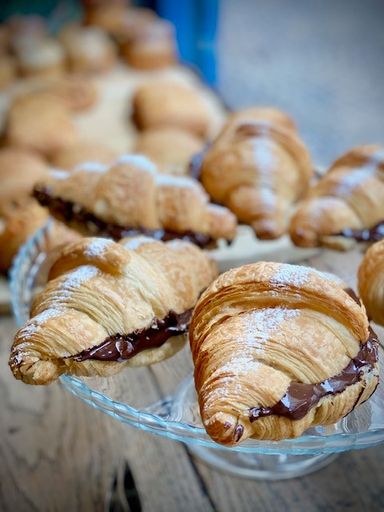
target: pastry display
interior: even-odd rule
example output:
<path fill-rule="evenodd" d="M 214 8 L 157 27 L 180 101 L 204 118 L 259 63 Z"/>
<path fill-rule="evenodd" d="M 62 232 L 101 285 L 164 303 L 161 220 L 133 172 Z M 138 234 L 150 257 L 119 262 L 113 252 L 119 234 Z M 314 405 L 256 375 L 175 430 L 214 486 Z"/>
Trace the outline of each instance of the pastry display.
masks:
<path fill-rule="evenodd" d="M 215 267 L 203 251 L 187 242 L 176 241 L 165 243 L 142 237 L 122 241 L 118 244 L 107 239 L 89 238 L 68 245 L 62 249 L 58 258 L 51 268 L 48 282 L 44 290 L 35 298 L 31 313 L 32 317 L 16 334 L 12 348 L 9 363 L 15 377 L 29 384 L 48 384 L 64 373 L 85 376 L 110 376 L 129 366 L 146 366 L 166 359 L 181 349 L 184 344 L 192 310 L 201 291 L 207 287 L 217 274 Z"/>
<path fill-rule="evenodd" d="M 177 82 L 153 81 L 141 85 L 137 90 L 133 98 L 133 110 L 132 117 L 136 125 L 140 130 L 144 130 L 157 127 L 173 127 L 183 129 L 191 132 L 200 137 L 205 137 L 209 129 L 210 119 L 208 111 L 205 104 L 198 91 Z"/>
<path fill-rule="evenodd" d="M 121 43 L 120 48 L 122 56 L 130 66 L 139 69 L 158 69 L 174 65 L 177 61 L 177 47 L 175 33 L 173 25 L 165 20 L 158 19 L 150 23 L 145 23 L 140 31 L 138 30 L 131 38 L 127 38 Z"/>
<path fill-rule="evenodd" d="M 95 141 L 87 140 L 79 140 L 60 149 L 55 153 L 51 159 L 51 163 L 54 167 L 70 171 L 76 167 L 86 162 L 94 162 L 107 165 L 112 164 L 117 158 L 118 154 L 106 145 L 100 143 Z"/>
<path fill-rule="evenodd" d="M 22 244 L 40 227 L 47 221 L 48 214 L 37 202 L 29 197 L 35 183 L 43 178 L 48 172 L 48 168 L 42 159 L 30 152 L 12 148 L 2 148 L 0 152 L 0 180 L 1 184 L 0 191 L 0 273 L 8 270 L 15 255 Z"/>
<path fill-rule="evenodd" d="M 372 244 L 366 253 L 358 269 L 358 287 L 361 298 L 367 310 L 369 318 L 378 324 L 384 326 L 384 240 Z"/>
<path fill-rule="evenodd" d="M 200 179 L 203 185 L 213 200 L 230 208 L 241 222 L 249 224 L 259 239 L 277 239 L 287 231 L 290 214 L 294 204 L 307 190 L 313 175 L 311 160 L 308 151 L 298 135 L 291 120 L 284 114 L 271 108 L 265 109 L 246 109 L 229 117 L 228 121 L 203 157 Z"/>
<path fill-rule="evenodd" d="M 125 155 L 110 167 L 92 163 L 78 167 L 70 173 L 62 171 L 50 173 L 50 177 L 35 186 L 35 196 L 42 205 L 48 207 L 53 216 L 81 232 L 112 237 L 117 240 L 127 236 L 143 234 L 164 240 L 179 238 L 191 241 L 201 247 L 211 247 L 220 239 L 232 240 L 236 232 L 236 220 L 232 213 L 225 208 L 209 203 L 207 195 L 199 183 L 190 178 L 158 174 L 155 165 L 142 155 Z"/>
<path fill-rule="evenodd" d="M 40 84 L 38 89 L 53 95 L 60 99 L 70 111 L 79 112 L 86 110 L 95 105 L 98 99 L 98 92 L 93 82 L 83 76 L 69 75 L 63 77 L 47 80 Z"/>
<path fill-rule="evenodd" d="M 160 172 L 169 174 L 182 175 L 187 174 L 190 161 L 194 155 L 200 151 L 202 147 L 202 143 L 201 139 L 192 133 L 177 128 L 169 127 L 160 127 L 147 130 L 140 133 L 136 142 L 135 151 L 137 153 L 143 154 L 156 163 Z"/>
<path fill-rule="evenodd" d="M 66 51 L 68 62 L 71 71 L 81 73 L 100 73 L 108 71 L 116 63 L 116 50 L 114 44 L 102 30 L 97 27 L 84 27 L 74 24 L 65 27 L 58 36 Z"/>
<path fill-rule="evenodd" d="M 279 263 L 261 262 L 234 269 L 222 274 L 201 296 L 193 312 L 190 328 L 190 342 L 195 369 L 195 381 L 202 420 L 207 433 L 216 442 L 226 445 L 235 445 L 249 438 L 264 440 L 278 440 L 300 436 L 309 426 L 334 424 L 371 396 L 378 383 L 378 341 L 368 322 L 364 307 L 354 293 L 337 278 L 309 268 Z"/>
<path fill-rule="evenodd" d="M 63 74 L 65 70 L 65 53 L 60 43 L 52 38 L 43 38 L 28 44 L 23 45 L 17 52 L 17 57 L 19 69 L 23 76 L 41 76 L 50 77 L 59 76 Z"/>
<path fill-rule="evenodd" d="M 354 148 L 336 160 L 322 179 L 309 192 L 306 198 L 299 206 L 291 221 L 290 234 L 293 241 L 296 245 L 303 247 L 325 246 L 341 250 L 350 248 L 356 241 L 366 242 L 379 240 L 384 237 L 384 147 L 377 145 L 365 145 Z"/>
<path fill-rule="evenodd" d="M 49 157 L 61 148 L 67 145 L 76 138 L 76 132 L 74 124 L 69 111 L 64 104 L 54 95 L 44 92 L 32 92 L 27 94 L 17 96 L 12 103 L 9 109 L 6 122 L 6 130 L 5 134 L 7 143 L 15 146 L 32 150 L 37 152 L 44 156 Z"/>

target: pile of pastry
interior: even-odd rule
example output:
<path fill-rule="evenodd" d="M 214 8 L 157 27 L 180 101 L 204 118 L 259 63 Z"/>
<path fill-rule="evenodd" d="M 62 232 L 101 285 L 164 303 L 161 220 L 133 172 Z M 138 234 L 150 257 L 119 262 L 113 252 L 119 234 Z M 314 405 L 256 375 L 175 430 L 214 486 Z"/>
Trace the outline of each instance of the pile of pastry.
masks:
<path fill-rule="evenodd" d="M 118 2 L 99 2 L 95 5 L 85 3 L 83 19 L 78 22 L 71 22 L 53 34 L 49 23 L 43 18 L 37 15 L 25 16 L 13 16 L 0 25 L 0 89 L 6 87 L 20 77 L 61 77 L 67 72 L 84 73 L 97 73 L 106 72 L 114 66 L 118 59 L 133 68 L 145 70 L 160 69 L 177 63 L 178 55 L 174 27 L 168 21 L 159 18 L 152 10 L 128 6 L 123 0 Z"/>
<path fill-rule="evenodd" d="M 4 139 L 8 146 L 0 151 L 0 172 L 7 172 L 6 186 L 15 187 L 9 208 L 19 208 L 29 220 L 35 210 L 63 222 L 67 240 L 62 237 L 44 289 L 34 298 L 30 320 L 16 333 L 9 361 L 13 376 L 29 384 L 48 384 L 64 374 L 104 377 L 162 361 L 178 352 L 189 338 L 202 421 L 209 436 L 217 442 L 231 446 L 251 438 L 275 440 L 299 436 L 310 426 L 335 423 L 369 398 L 378 384 L 378 341 L 368 319 L 384 325 L 384 240 L 384 149 L 378 146 L 359 146 L 339 158 L 322 177 L 316 176 L 308 151 L 290 117 L 274 108 L 252 108 L 230 114 L 220 132 L 209 140 L 209 115 L 198 92 L 180 84 L 150 82 L 139 87 L 133 98 L 133 120 L 140 133 L 134 154 L 116 155 L 99 145 L 88 148 L 75 138 L 70 110 L 84 108 L 86 92 L 78 93 L 71 76 L 66 83 L 14 98 L 8 112 Z M 238 222 L 250 225 L 260 240 L 277 239 L 288 232 L 297 246 L 348 249 L 355 243 L 372 243 L 359 268 L 359 290 L 362 300 L 338 278 L 306 267 L 261 261 L 220 274 L 208 251 L 223 239 L 229 243 L 235 238 Z M 154 36 L 145 41 L 146 28 L 156 21 L 144 19 L 138 35 L 127 38 L 127 19 L 118 6 L 88 11 L 86 19 L 106 29 L 129 63 L 140 61 L 143 53 L 166 48 Z M 159 27 L 159 37 L 167 31 Z"/>

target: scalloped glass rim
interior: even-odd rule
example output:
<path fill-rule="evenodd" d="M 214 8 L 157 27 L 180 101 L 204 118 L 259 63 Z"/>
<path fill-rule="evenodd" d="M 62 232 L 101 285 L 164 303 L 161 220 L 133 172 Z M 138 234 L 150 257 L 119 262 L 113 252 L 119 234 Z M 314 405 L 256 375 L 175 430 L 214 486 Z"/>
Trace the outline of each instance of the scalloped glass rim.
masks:
<path fill-rule="evenodd" d="M 184 379 L 180 385 L 177 393 L 166 398 L 141 410 L 136 409 L 125 403 L 116 401 L 104 394 L 91 388 L 81 379 L 69 376 L 64 376 L 59 379 L 65 388 L 91 406 L 106 413 L 122 422 L 151 433 L 186 443 L 239 452 L 259 454 L 283 454 L 300 455 L 307 454 L 316 455 L 370 447 L 384 442 L 384 391 L 379 395 L 378 390 L 372 399 L 335 425 L 329 428 L 343 428 L 344 432 L 327 433 L 328 428 L 320 427 L 312 429 L 299 438 L 280 441 L 262 441 L 250 440 L 233 448 L 226 448 L 213 442 L 202 427 L 171 419 L 167 412 L 177 395 L 185 396 L 193 387 L 193 380 L 191 376 Z M 21 325 L 27 320 L 35 282 L 45 257 L 44 246 L 52 223 L 48 222 L 45 226 L 36 232 L 20 250 L 14 261 L 10 274 L 10 283 L 12 306 L 17 324 Z M 352 432 L 348 426 L 348 418 L 366 415 L 366 420 L 375 408 L 375 414 L 379 416 L 379 422 L 373 423 L 378 427 L 356 432 Z M 384 352 L 381 348 L 381 361 Z M 149 412 L 151 410 L 158 413 Z"/>

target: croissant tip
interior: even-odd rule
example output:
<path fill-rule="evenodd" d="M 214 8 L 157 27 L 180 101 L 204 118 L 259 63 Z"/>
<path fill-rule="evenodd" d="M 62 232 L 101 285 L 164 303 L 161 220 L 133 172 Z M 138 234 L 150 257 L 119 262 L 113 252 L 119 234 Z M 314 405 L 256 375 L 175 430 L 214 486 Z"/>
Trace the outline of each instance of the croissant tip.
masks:
<path fill-rule="evenodd" d="M 261 220 L 255 221 L 251 225 L 257 237 L 262 240 L 272 240 L 276 239 L 280 237 L 284 234 L 284 229 L 278 223 L 271 219 L 265 219 Z"/>
<path fill-rule="evenodd" d="M 216 412 L 209 420 L 205 422 L 205 426 L 208 433 L 216 442 L 226 445 L 234 445 L 244 439 L 245 428 L 238 420 L 235 416 L 221 412 Z"/>
<path fill-rule="evenodd" d="M 9 366 L 15 378 L 22 381 L 27 384 L 38 385 L 44 385 L 49 384 L 56 380 L 61 374 L 61 373 L 57 365 L 52 361 L 38 361 L 34 362 L 20 361 L 20 358 L 18 354 L 12 354 L 9 360 Z"/>

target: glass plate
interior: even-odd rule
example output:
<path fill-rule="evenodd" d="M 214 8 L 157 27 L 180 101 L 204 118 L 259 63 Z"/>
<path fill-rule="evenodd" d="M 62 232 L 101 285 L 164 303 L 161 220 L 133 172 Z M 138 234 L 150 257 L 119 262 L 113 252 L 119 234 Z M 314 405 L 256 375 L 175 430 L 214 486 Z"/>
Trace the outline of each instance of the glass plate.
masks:
<path fill-rule="evenodd" d="M 277 442 L 249 440 L 234 448 L 224 448 L 214 443 L 207 435 L 201 423 L 192 376 L 192 362 L 188 346 L 172 358 L 147 368 L 128 368 L 115 376 L 107 378 L 79 378 L 65 376 L 60 379 L 66 389 L 92 406 L 131 426 L 189 444 L 197 454 L 211 464 L 221 464 L 223 469 L 231 470 L 229 458 L 239 455 L 233 465 L 237 467 L 233 472 L 247 476 L 258 476 L 250 455 L 268 454 L 277 456 L 276 462 L 279 467 L 289 465 L 289 456 L 311 455 L 315 469 L 325 464 L 321 455 L 368 447 L 384 442 L 384 387 L 380 385 L 370 400 L 335 425 L 312 428 L 301 437 Z M 47 236 L 51 228 L 49 223 L 39 231 L 21 248 L 11 271 L 11 290 L 13 311 L 18 325 L 22 325 L 29 317 L 31 302 L 35 294 L 45 284 L 47 273 L 46 253 L 45 249 Z M 293 469 L 274 478 L 285 478 L 312 471 L 308 466 L 308 458 L 295 457 L 306 466 L 301 471 Z M 269 463 L 267 473 L 276 474 L 276 464 Z M 260 469 L 260 458 L 255 457 L 255 461 Z M 263 468 L 261 476 L 268 478 Z M 380 347 L 380 360 L 384 350 Z M 210 448 L 202 453 L 202 447 Z"/>

